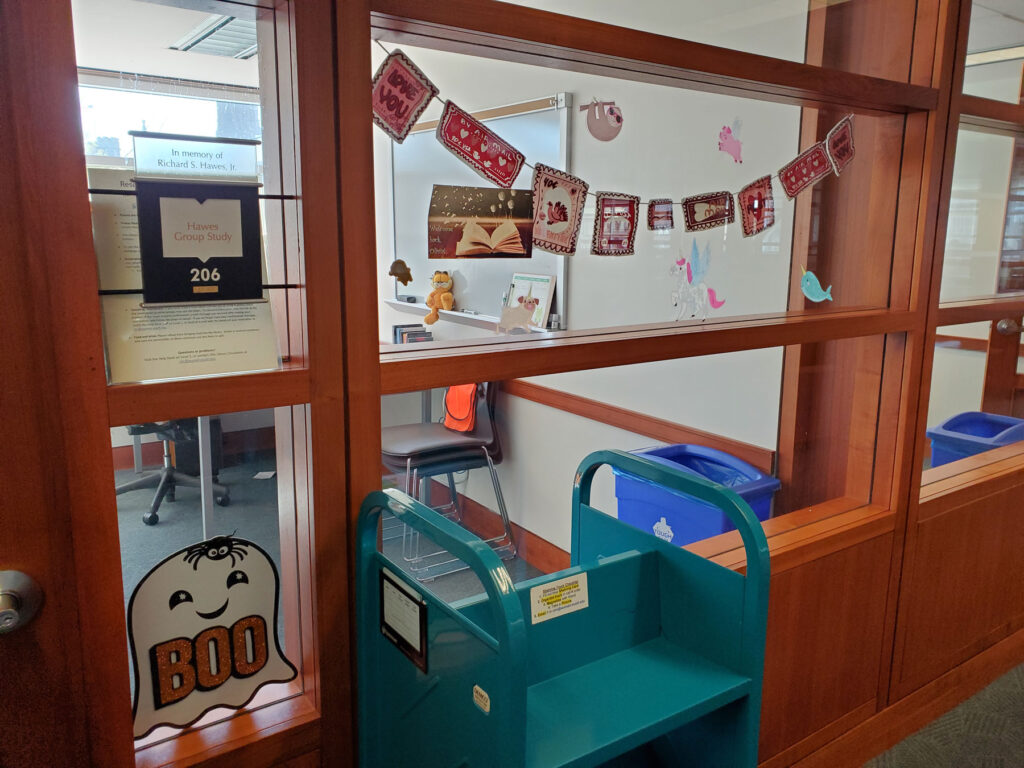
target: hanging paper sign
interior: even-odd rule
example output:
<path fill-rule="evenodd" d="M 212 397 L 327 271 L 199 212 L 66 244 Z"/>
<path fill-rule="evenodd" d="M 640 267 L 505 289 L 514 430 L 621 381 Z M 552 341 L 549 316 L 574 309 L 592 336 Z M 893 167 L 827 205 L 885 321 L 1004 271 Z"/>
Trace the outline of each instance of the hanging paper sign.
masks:
<path fill-rule="evenodd" d="M 255 185 L 219 184 L 147 180 L 139 178 L 136 182 L 144 302 L 162 303 L 237 300 L 256 300 L 262 298 L 262 262 L 258 191 Z"/>
<path fill-rule="evenodd" d="M 451 101 L 447 101 L 438 125 L 436 135 L 439 142 L 485 178 L 501 187 L 510 188 L 518 175 L 525 160 L 524 155 Z"/>
<path fill-rule="evenodd" d="M 735 214 L 732 193 L 724 191 L 685 198 L 682 202 L 685 221 L 685 227 L 687 231 L 698 231 L 712 228 L 735 222 Z"/>
<path fill-rule="evenodd" d="M 606 102 L 593 99 L 589 105 L 580 106 L 579 110 L 587 112 L 587 127 L 592 136 L 601 141 L 609 141 L 615 138 L 621 130 L 623 123 L 623 116 L 621 110 L 613 102 Z"/>
<path fill-rule="evenodd" d="M 537 162 L 534 170 L 533 183 L 533 246 L 557 253 L 570 254 L 575 252 L 588 186 L 583 180 Z"/>
<path fill-rule="evenodd" d="M 594 232 L 591 249 L 593 255 L 630 255 L 634 253 L 634 242 L 637 226 L 640 201 L 638 196 L 598 191 Z"/>
<path fill-rule="evenodd" d="M 706 278 L 710 265 L 710 243 L 706 244 L 702 253 L 698 247 L 695 238 L 692 243 L 691 255 L 689 260 L 682 254 L 670 271 L 678 278 L 671 295 L 673 306 L 676 312 L 676 322 L 692 319 L 706 320 L 711 310 L 720 308 L 725 304 L 725 300 L 718 297 L 715 290 L 707 285 Z"/>
<path fill-rule="evenodd" d="M 427 255 L 429 259 L 446 258 L 530 258 L 532 249 L 532 220 L 533 196 L 529 190 L 510 190 L 487 187 L 461 187 L 442 185 L 433 185 L 427 223 Z"/>
<path fill-rule="evenodd" d="M 240 139 L 222 139 L 207 137 L 158 133 L 143 131 L 130 131 L 133 141 L 136 178 L 149 178 L 238 182 L 258 182 L 258 172 L 257 147 L 260 141 Z"/>
<path fill-rule="evenodd" d="M 243 708 L 266 684 L 286 682 L 297 677 L 296 668 L 284 657 L 277 634 L 277 607 L 280 588 L 278 572 L 270 556 L 255 543 L 231 536 L 219 536 L 175 552 L 151 569 L 136 586 L 128 605 L 128 626 L 135 681 L 133 710 L 135 739 L 142 738 L 160 726 L 187 727 L 216 707 Z"/>
<path fill-rule="evenodd" d="M 853 158 L 855 153 L 852 130 L 852 116 L 847 116 L 834 126 L 827 135 L 825 143 L 830 161 L 834 170 L 838 176 Z"/>
<path fill-rule="evenodd" d="M 741 190 L 737 196 L 744 236 L 749 237 L 762 232 L 774 224 L 774 203 L 771 186 L 771 176 L 765 176 L 749 184 Z"/>
<path fill-rule="evenodd" d="M 394 50 L 382 63 L 373 80 L 371 101 L 374 122 L 398 143 L 402 143 L 417 120 L 438 92 L 437 88 L 401 50 Z"/>
<path fill-rule="evenodd" d="M 735 163 L 742 163 L 742 143 L 739 137 L 741 122 L 738 117 L 733 123 L 732 127 L 728 126 L 723 126 L 719 134 L 718 149 L 720 152 L 724 152 L 732 157 Z"/>
<path fill-rule="evenodd" d="M 832 301 L 833 299 L 831 294 L 832 286 L 830 285 L 827 289 L 823 289 L 817 276 L 812 272 L 807 270 L 801 265 L 802 272 L 801 285 L 801 289 L 804 295 L 810 300 L 817 303 L 827 300 Z"/>
<path fill-rule="evenodd" d="M 674 228 L 673 211 L 673 201 L 670 199 L 653 199 L 648 204 L 648 229 L 653 230 L 670 230 Z"/>
<path fill-rule="evenodd" d="M 826 151 L 824 142 L 819 142 L 806 150 L 779 171 L 779 179 L 788 198 L 792 199 L 806 188 L 832 173 L 832 164 Z"/>

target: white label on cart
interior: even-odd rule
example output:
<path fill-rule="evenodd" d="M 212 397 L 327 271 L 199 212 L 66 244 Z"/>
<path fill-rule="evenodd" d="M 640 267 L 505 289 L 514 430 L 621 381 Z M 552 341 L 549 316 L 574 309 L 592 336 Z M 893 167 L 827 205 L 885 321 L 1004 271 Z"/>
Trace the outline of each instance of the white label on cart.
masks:
<path fill-rule="evenodd" d="M 474 685 L 473 690 L 473 700 L 475 705 L 486 714 L 490 713 L 491 706 L 489 694 L 478 685 Z"/>
<path fill-rule="evenodd" d="M 421 602 L 419 596 L 409 589 L 390 571 L 383 569 L 385 576 L 382 586 L 383 618 L 385 625 L 406 642 L 417 652 L 422 652 L 420 627 L 421 615 Z"/>
<path fill-rule="evenodd" d="M 530 591 L 531 615 L 531 623 L 535 624 L 567 614 L 587 608 L 589 604 L 586 572 L 569 577 L 532 587 Z"/>

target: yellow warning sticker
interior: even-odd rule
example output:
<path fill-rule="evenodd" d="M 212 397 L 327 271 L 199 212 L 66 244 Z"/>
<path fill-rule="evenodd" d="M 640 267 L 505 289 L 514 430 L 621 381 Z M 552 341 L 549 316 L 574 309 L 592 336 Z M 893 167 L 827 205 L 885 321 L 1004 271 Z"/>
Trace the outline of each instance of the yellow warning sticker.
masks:
<path fill-rule="evenodd" d="M 569 577 L 532 587 L 530 591 L 531 615 L 531 623 L 535 624 L 586 608 L 589 606 L 587 580 L 587 573 L 583 572 Z"/>

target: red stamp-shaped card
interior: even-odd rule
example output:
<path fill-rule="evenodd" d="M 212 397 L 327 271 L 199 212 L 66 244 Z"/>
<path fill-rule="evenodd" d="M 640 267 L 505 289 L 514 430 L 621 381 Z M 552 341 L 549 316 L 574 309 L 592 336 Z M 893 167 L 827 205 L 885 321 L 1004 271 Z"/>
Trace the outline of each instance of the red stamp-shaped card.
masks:
<path fill-rule="evenodd" d="M 673 201 L 670 199 L 653 199 L 648 204 L 648 229 L 653 230 L 669 230 L 674 228 L 673 207 Z"/>
<path fill-rule="evenodd" d="M 533 184 L 533 246 L 557 253 L 573 254 L 575 250 L 588 188 L 588 184 L 583 180 L 537 162 L 534 169 Z"/>
<path fill-rule="evenodd" d="M 806 150 L 779 171 L 779 178 L 787 197 L 792 199 L 806 188 L 812 185 L 832 172 L 832 164 L 826 151 L 824 142 L 819 142 Z"/>
<path fill-rule="evenodd" d="M 637 226 L 640 200 L 638 196 L 598 191 L 593 239 L 590 253 L 597 255 L 630 255 L 634 253 L 634 243 Z"/>
<path fill-rule="evenodd" d="M 837 176 L 846 167 L 853 158 L 855 153 L 852 129 L 852 116 L 848 115 L 833 127 L 827 135 L 825 142 L 829 158 Z"/>
<path fill-rule="evenodd" d="M 774 203 L 772 192 L 770 176 L 764 176 L 747 185 L 739 192 L 737 197 L 741 218 L 744 236 L 749 237 L 762 232 L 774 224 Z"/>
<path fill-rule="evenodd" d="M 438 89 L 416 66 L 412 61 L 399 50 L 395 50 L 382 63 L 373 80 L 372 89 L 372 108 L 374 122 L 384 130 L 394 140 L 401 143 L 424 110 L 438 93 Z"/>
<path fill-rule="evenodd" d="M 693 231 L 704 230 L 735 222 L 735 212 L 732 195 L 729 191 L 724 191 L 685 198 L 682 202 L 686 231 Z"/>
<path fill-rule="evenodd" d="M 436 134 L 438 141 L 482 176 L 500 187 L 510 188 L 518 175 L 525 160 L 524 155 L 451 101 L 447 101 L 438 125 Z"/>

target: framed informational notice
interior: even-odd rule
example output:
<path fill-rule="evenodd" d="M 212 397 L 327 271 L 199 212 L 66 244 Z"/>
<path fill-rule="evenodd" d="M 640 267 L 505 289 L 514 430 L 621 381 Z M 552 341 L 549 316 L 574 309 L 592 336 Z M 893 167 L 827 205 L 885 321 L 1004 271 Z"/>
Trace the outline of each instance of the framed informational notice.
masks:
<path fill-rule="evenodd" d="M 103 315 L 109 379 L 113 384 L 273 370 L 281 366 L 270 302 L 254 302 L 187 305 L 144 306 L 139 295 L 103 296 Z"/>
<path fill-rule="evenodd" d="M 258 187 L 247 185 L 140 179 L 136 183 L 144 300 L 148 303 L 255 300 L 262 298 L 262 275 Z"/>

